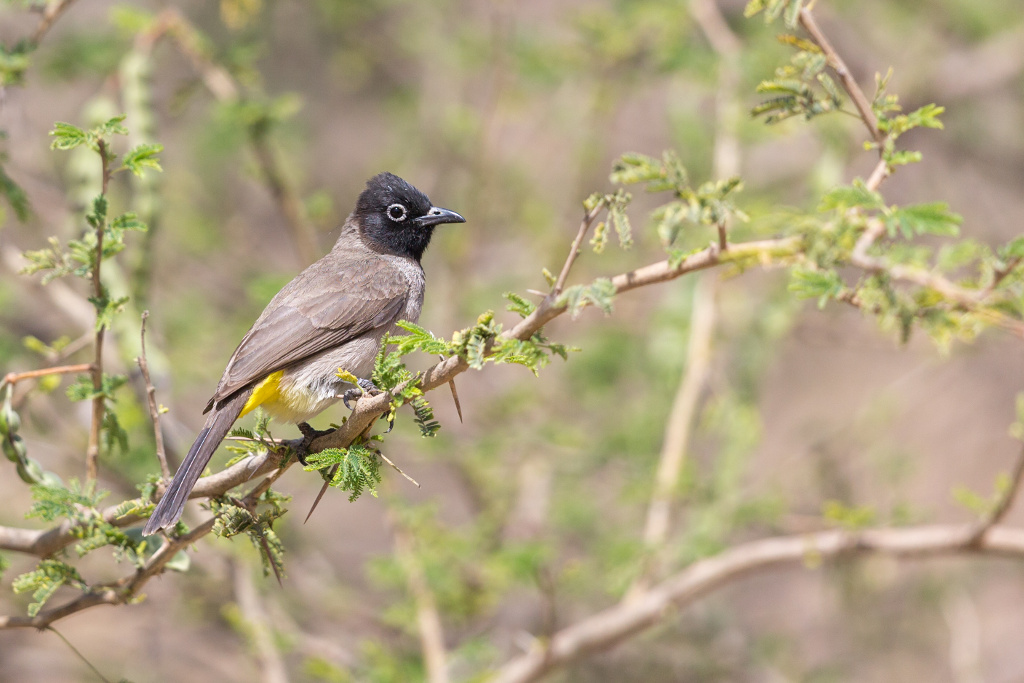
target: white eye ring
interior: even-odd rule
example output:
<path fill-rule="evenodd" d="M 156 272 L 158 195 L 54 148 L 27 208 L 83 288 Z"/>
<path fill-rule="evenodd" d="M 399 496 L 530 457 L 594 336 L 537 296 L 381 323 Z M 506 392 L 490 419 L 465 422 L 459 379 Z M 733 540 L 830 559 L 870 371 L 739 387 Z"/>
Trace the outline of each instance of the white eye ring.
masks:
<path fill-rule="evenodd" d="M 403 222 L 407 217 L 407 210 L 405 206 L 399 203 L 394 203 L 387 207 L 386 213 L 391 220 L 397 222 Z"/>

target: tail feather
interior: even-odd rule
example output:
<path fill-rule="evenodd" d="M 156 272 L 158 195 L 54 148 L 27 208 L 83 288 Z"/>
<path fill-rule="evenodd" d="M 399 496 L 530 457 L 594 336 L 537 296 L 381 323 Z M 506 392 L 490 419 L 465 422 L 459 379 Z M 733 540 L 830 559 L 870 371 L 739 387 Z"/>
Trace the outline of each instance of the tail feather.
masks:
<path fill-rule="evenodd" d="M 206 422 L 148 521 L 143 531 L 143 535 L 152 535 L 161 529 L 174 525 L 182 514 L 186 502 L 192 490 L 220 443 L 228 433 L 232 425 L 239 416 L 252 391 L 243 391 L 213 411 L 209 416 Z"/>

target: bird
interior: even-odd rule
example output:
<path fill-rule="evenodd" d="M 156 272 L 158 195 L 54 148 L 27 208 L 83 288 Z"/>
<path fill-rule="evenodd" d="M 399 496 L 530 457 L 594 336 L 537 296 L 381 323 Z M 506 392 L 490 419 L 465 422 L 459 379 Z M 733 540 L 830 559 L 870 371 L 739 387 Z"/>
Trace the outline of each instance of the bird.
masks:
<path fill-rule="evenodd" d="M 207 420 L 144 527 L 145 536 L 174 525 L 181 516 L 190 493 L 217 448 L 236 420 L 259 406 L 279 421 L 298 424 L 304 435 L 315 433 L 307 421 L 340 400 L 347 401 L 374 387 L 370 378 L 384 335 L 395 330 L 398 321 L 418 322 L 424 298 L 425 280 L 421 259 L 438 224 L 465 223 L 465 218 L 454 211 L 434 206 L 425 194 L 395 174 L 384 172 L 369 178 L 331 251 L 301 272 L 275 295 L 234 351 L 205 410 Z M 360 389 L 338 377 L 339 369 L 358 377 Z"/>

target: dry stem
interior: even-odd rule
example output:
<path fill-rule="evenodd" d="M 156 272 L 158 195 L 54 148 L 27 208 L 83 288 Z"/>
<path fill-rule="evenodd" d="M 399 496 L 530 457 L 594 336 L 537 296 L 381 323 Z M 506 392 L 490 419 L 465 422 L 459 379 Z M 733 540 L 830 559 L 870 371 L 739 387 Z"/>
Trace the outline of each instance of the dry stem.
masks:
<path fill-rule="evenodd" d="M 146 354 L 145 336 L 146 330 L 146 324 L 149 314 L 148 310 L 142 313 L 140 340 L 140 356 L 136 359 L 145 382 L 148 404 L 151 420 L 153 424 L 156 455 L 160 465 L 163 478 L 168 481 L 171 477 L 167 460 L 160 421 L 160 411 L 156 399 L 156 391 L 151 379 Z"/>

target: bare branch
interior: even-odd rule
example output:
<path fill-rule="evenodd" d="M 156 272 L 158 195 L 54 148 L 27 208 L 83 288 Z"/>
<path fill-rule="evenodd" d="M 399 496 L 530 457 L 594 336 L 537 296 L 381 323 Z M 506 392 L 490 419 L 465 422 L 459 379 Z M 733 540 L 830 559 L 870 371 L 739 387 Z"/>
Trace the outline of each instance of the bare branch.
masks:
<path fill-rule="evenodd" d="M 556 297 L 562 293 L 570 271 L 574 263 L 580 252 L 581 245 L 594 221 L 602 209 L 601 207 L 596 207 L 586 213 L 581 221 L 577 234 L 573 241 L 569 252 L 554 286 L 551 291 L 551 296 Z"/>
<path fill-rule="evenodd" d="M 394 532 L 394 547 L 396 557 L 403 569 L 407 583 L 415 604 L 421 649 L 429 683 L 448 683 L 447 656 L 443 628 L 434 596 L 427 581 L 422 565 L 415 553 L 413 535 L 393 514 L 389 516 Z"/>
<path fill-rule="evenodd" d="M 74 0 L 50 0 L 43 11 L 43 15 L 40 21 L 30 39 L 33 44 L 38 45 L 49 31 L 60 16 L 73 4 Z"/>
<path fill-rule="evenodd" d="M 509 662 L 499 670 L 492 683 L 527 683 L 539 680 L 549 673 L 591 652 L 605 650 L 638 633 L 671 618 L 697 600 L 722 587 L 755 572 L 777 566 L 806 564 L 874 554 L 905 559 L 977 554 L 998 557 L 1024 558 L 1024 530 L 995 526 L 974 546 L 970 542 L 975 530 L 970 526 L 947 526 L 938 525 L 891 529 L 875 529 L 858 532 L 839 530 L 765 539 L 737 545 L 717 555 L 697 562 L 630 602 L 622 602 L 559 631 L 543 648 L 539 646 Z"/>
<path fill-rule="evenodd" d="M 156 455 L 160 465 L 163 478 L 169 480 L 171 475 L 167 460 L 160 421 L 160 411 L 156 399 L 156 391 L 151 379 L 146 354 L 145 338 L 146 324 L 149 314 L 148 310 L 142 313 L 140 340 L 140 356 L 136 359 L 145 382 L 150 416 L 153 424 Z"/>
<path fill-rule="evenodd" d="M 22 372 L 18 373 L 10 372 L 5 375 L 0 383 L 0 387 L 8 384 L 13 385 L 25 380 L 60 374 L 73 374 L 89 372 L 93 369 L 93 364 L 89 363 L 72 365 L 46 368 Z"/>
<path fill-rule="evenodd" d="M 993 527 L 1001 523 L 1011 508 L 1020 490 L 1024 474 L 1024 448 L 1018 455 L 1012 474 L 1010 476 L 1010 484 L 990 513 L 982 520 L 978 524 L 969 542 L 972 546 L 979 544 Z"/>
<path fill-rule="evenodd" d="M 658 553 L 668 536 L 673 501 L 690 444 L 692 427 L 701 395 L 710 372 L 711 342 L 715 325 L 717 281 L 707 274 L 698 279 L 693 298 L 694 303 L 690 326 L 690 336 L 685 368 L 667 420 L 663 444 L 644 530 L 643 538 L 648 557 L 643 570 L 629 590 L 634 595 L 648 588 L 652 580 L 658 576 L 660 567 Z"/>

